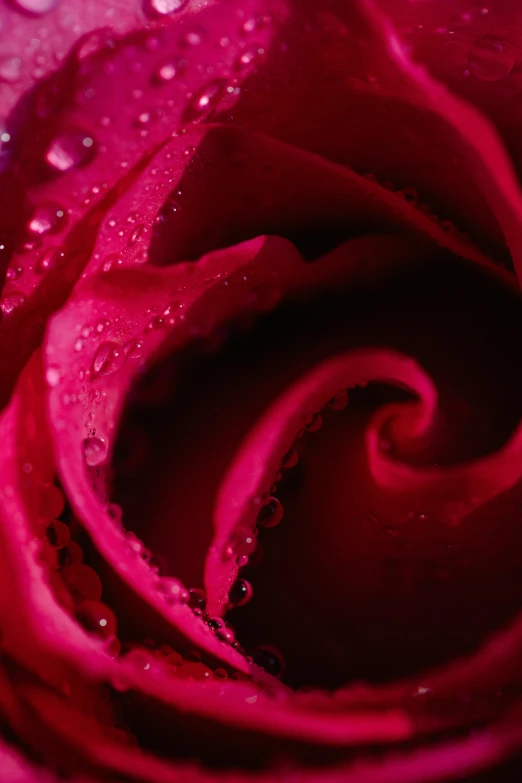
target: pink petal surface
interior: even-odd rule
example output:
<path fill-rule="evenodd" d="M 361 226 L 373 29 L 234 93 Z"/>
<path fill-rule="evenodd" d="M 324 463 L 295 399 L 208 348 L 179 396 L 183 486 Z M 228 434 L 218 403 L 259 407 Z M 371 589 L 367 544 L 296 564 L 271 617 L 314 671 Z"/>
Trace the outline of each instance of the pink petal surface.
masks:
<path fill-rule="evenodd" d="M 258 6 L 253 2 L 228 5 L 226 14 L 212 5 L 187 4 L 178 14 L 169 15 L 167 22 L 114 39 L 107 31 L 79 44 L 61 70 L 40 85 L 24 121 L 32 130 L 27 132 L 22 124 L 12 136 L 13 153 L 4 172 L 3 243 L 12 272 L 4 288 L 3 315 L 0 333 L 13 377 L 41 337 L 44 319 L 61 304 L 87 264 L 99 225 L 109 207 L 125 192 L 153 152 L 185 124 L 207 118 L 219 105 L 234 102 L 236 89 L 248 72 L 248 67 L 238 74 L 234 66 L 247 42 L 237 32 L 243 20 L 253 14 Z M 163 66 L 171 66 L 173 76 L 163 77 Z M 270 28 L 260 38 L 267 45 Z M 129 96 L 122 104 L 122 91 Z"/>

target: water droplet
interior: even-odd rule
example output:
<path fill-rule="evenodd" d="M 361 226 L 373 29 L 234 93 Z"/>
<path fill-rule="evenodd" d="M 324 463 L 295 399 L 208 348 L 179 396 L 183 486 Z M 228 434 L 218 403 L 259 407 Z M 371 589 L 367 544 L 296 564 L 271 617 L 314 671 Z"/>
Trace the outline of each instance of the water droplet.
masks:
<path fill-rule="evenodd" d="M 237 61 L 236 68 L 241 69 L 253 65 L 259 64 L 263 58 L 264 60 L 265 50 L 263 47 L 248 49 L 242 52 Z"/>
<path fill-rule="evenodd" d="M 83 561 L 83 552 L 80 546 L 74 541 L 69 541 L 66 547 L 62 548 L 59 552 L 59 562 L 62 567 L 66 565 L 78 564 Z"/>
<path fill-rule="evenodd" d="M 188 0 L 144 0 L 144 10 L 147 15 L 152 16 L 165 16 L 176 12 L 182 9 L 186 4 Z"/>
<path fill-rule="evenodd" d="M 202 663 L 198 662 L 192 662 L 188 661 L 183 663 L 183 665 L 176 670 L 177 676 L 186 679 L 200 681 L 204 681 L 212 679 L 212 671 Z"/>
<path fill-rule="evenodd" d="M 123 349 L 126 357 L 133 359 L 139 358 L 143 355 L 144 347 L 144 341 L 137 339 L 131 339 L 124 345 Z"/>
<path fill-rule="evenodd" d="M 183 35 L 180 41 L 180 45 L 187 47 L 195 47 L 200 45 L 203 40 L 204 36 L 202 31 L 192 30 Z"/>
<path fill-rule="evenodd" d="M 191 115 L 195 114 L 197 115 L 208 111 L 218 103 L 226 84 L 225 80 L 221 79 L 216 79 L 205 86 L 193 97 L 185 113 Z"/>
<path fill-rule="evenodd" d="M 181 582 L 175 578 L 165 577 L 160 580 L 158 588 L 162 594 L 164 594 L 166 602 L 170 604 L 177 603 L 187 603 L 190 599 L 189 593 Z"/>
<path fill-rule="evenodd" d="M 257 665 L 262 667 L 266 672 L 277 678 L 281 678 L 284 671 L 284 659 L 280 652 L 274 647 L 267 645 L 260 645 L 253 650 L 251 654 L 253 660 Z"/>
<path fill-rule="evenodd" d="M 38 274 L 44 274 L 49 270 L 57 266 L 62 261 L 65 256 L 64 252 L 55 248 L 49 248 L 42 254 L 36 263 L 35 268 L 35 272 Z"/>
<path fill-rule="evenodd" d="M 131 662 L 134 667 L 140 670 L 150 671 L 152 666 L 153 666 L 154 660 L 150 653 L 142 649 L 136 648 L 131 650 L 126 654 L 125 659 Z"/>
<path fill-rule="evenodd" d="M 320 413 L 315 413 L 311 418 L 305 425 L 305 429 L 309 432 L 316 432 L 320 430 L 322 426 L 323 422 L 322 417 Z"/>
<path fill-rule="evenodd" d="M 64 495 L 60 489 L 55 484 L 43 484 L 38 489 L 38 510 L 40 518 L 46 520 L 52 520 L 60 516 L 64 509 L 65 505 Z"/>
<path fill-rule="evenodd" d="M 149 229 L 143 224 L 141 224 L 135 227 L 129 239 L 128 244 L 131 246 L 137 242 L 142 240 L 145 236 Z"/>
<path fill-rule="evenodd" d="M 88 437 L 83 442 L 83 448 L 86 464 L 91 467 L 101 464 L 106 459 L 107 453 L 107 444 L 99 438 L 95 437 Z"/>
<path fill-rule="evenodd" d="M 191 609 L 196 613 L 201 613 L 205 610 L 206 604 L 206 594 L 204 590 L 196 588 L 193 588 L 188 591 L 188 604 Z"/>
<path fill-rule="evenodd" d="M 60 575 L 76 603 L 80 603 L 86 600 L 99 601 L 102 593 L 102 587 L 101 580 L 93 569 L 82 563 L 67 566 L 60 570 Z"/>
<path fill-rule="evenodd" d="M 63 230 L 67 222 L 67 217 L 65 209 L 57 203 L 51 202 L 47 202 L 36 206 L 28 223 L 27 227 L 30 233 L 40 235 L 51 233 L 57 233 Z"/>
<path fill-rule="evenodd" d="M 513 69 L 515 61 L 511 48 L 503 41 L 487 34 L 474 42 L 469 51 L 468 56 L 468 61 L 470 70 L 479 80 L 487 82 L 494 82 L 499 81 L 507 77 Z"/>
<path fill-rule="evenodd" d="M 169 82 L 177 76 L 178 72 L 178 66 L 173 62 L 167 62 L 159 66 L 154 75 L 155 80 L 161 83 L 165 83 Z"/>
<path fill-rule="evenodd" d="M 174 668 L 174 671 L 178 667 L 183 665 L 183 659 L 181 655 L 175 651 L 173 651 L 167 655 L 166 662 L 168 665 Z"/>
<path fill-rule="evenodd" d="M 219 617 L 212 617 L 207 620 L 207 624 L 210 629 L 214 631 L 215 631 L 226 626 L 223 619 Z"/>
<path fill-rule="evenodd" d="M 158 316 L 154 316 L 147 325 L 146 330 L 151 331 L 158 330 L 164 327 L 164 320 Z"/>
<path fill-rule="evenodd" d="M 228 644 L 233 644 L 235 641 L 235 634 L 231 627 L 223 626 L 216 629 L 215 632 L 216 638 L 220 639 L 219 640 Z"/>
<path fill-rule="evenodd" d="M 294 448 L 290 448 L 283 457 L 281 461 L 281 467 L 287 469 L 293 468 L 297 465 L 298 461 L 298 457 L 297 453 Z"/>
<path fill-rule="evenodd" d="M 78 622 L 90 633 L 94 633 L 104 639 L 115 636 L 117 625 L 116 617 L 110 608 L 100 601 L 90 600 L 86 600 L 79 604 L 76 610 L 75 616 Z"/>
<path fill-rule="evenodd" d="M 50 545 L 55 549 L 61 549 L 67 545 L 69 541 L 70 533 L 68 526 L 64 523 L 58 520 L 54 520 L 47 525 L 46 533 L 47 539 Z"/>
<path fill-rule="evenodd" d="M 105 342 L 99 346 L 95 354 L 92 365 L 92 374 L 93 379 L 101 375 L 109 375 L 119 370 L 123 365 L 125 356 L 124 352 L 120 346 L 113 342 Z"/>
<path fill-rule="evenodd" d="M 6 272 L 6 279 L 11 282 L 17 280 L 22 276 L 23 272 L 23 267 L 9 267 Z"/>
<path fill-rule="evenodd" d="M 49 366 L 46 371 L 46 379 L 48 384 L 52 387 L 56 387 L 59 383 L 61 379 L 61 371 L 58 367 Z"/>
<path fill-rule="evenodd" d="M 257 544 L 257 540 L 254 534 L 248 531 L 237 531 L 231 536 L 223 554 L 224 560 L 236 559 L 236 563 L 241 567 L 247 564 L 249 556 L 255 551 Z"/>
<path fill-rule="evenodd" d="M 234 607 L 239 607 L 243 606 L 249 602 L 253 593 L 251 584 L 246 579 L 238 579 L 233 584 L 229 592 L 229 604 Z"/>
<path fill-rule="evenodd" d="M 21 70 L 22 62 L 20 58 L 12 56 L 4 56 L 0 58 L 0 80 L 9 83 L 14 83 L 18 81 L 21 75 Z"/>
<path fill-rule="evenodd" d="M 76 128 L 58 136 L 53 140 L 48 148 L 45 156 L 46 160 L 51 167 L 61 172 L 65 172 L 77 166 L 83 165 L 92 159 L 95 149 L 95 145 L 94 140 L 89 132 Z"/>
<path fill-rule="evenodd" d="M 342 390 L 335 395 L 329 402 L 328 404 L 330 408 L 336 411 L 342 410 L 348 405 L 349 399 L 348 394 L 346 390 Z"/>
<path fill-rule="evenodd" d="M 279 500 L 271 496 L 261 509 L 257 518 L 257 523 L 266 528 L 273 528 L 281 522 L 283 515 L 283 507 Z"/>
<path fill-rule="evenodd" d="M 18 10 L 36 15 L 42 15 L 47 13 L 56 7 L 61 0 L 12 0 L 13 4 Z"/>

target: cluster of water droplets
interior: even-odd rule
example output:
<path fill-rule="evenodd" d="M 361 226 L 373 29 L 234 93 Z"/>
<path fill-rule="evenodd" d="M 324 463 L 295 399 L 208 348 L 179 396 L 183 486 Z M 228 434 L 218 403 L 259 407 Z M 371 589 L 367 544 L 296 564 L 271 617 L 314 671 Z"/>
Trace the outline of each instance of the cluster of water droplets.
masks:
<path fill-rule="evenodd" d="M 177 55 L 165 54 L 161 32 L 147 34 L 141 45 L 147 53 L 146 66 L 141 62 L 136 46 L 125 46 L 122 51 L 129 54 L 128 67 L 139 76 L 145 68 L 151 69 L 146 81 L 150 89 L 151 106 L 147 106 L 142 100 L 149 92 L 141 85 L 130 94 L 130 102 L 137 101 L 140 105 L 132 125 L 140 136 L 146 137 L 153 123 L 164 119 L 176 103 L 167 95 L 159 101 L 157 87 L 168 87 L 175 79 L 186 93 L 182 125 L 203 117 L 218 106 L 224 97 L 239 94 L 239 71 L 257 65 L 265 55 L 264 45 L 255 42 L 256 34 L 272 21 L 267 15 L 238 18 L 238 35 L 221 38 L 215 43 L 225 51 L 233 45 L 238 49 L 237 62 L 220 76 L 215 71 L 207 82 L 193 93 L 184 85 L 183 78 L 190 68 L 194 69 L 191 53 L 206 40 L 207 32 L 202 28 L 187 29 L 179 41 Z M 7 275 L 7 294 L 0 304 L 0 314 L 9 316 L 25 303 L 27 294 L 13 287 L 26 271 L 42 276 L 57 266 L 64 251 L 59 246 L 49 247 L 49 239 L 66 231 L 72 221 L 73 205 L 44 202 L 35 204 L 27 220 L 26 232 Z M 114 117 L 94 115 L 91 122 L 85 125 L 69 124 L 62 127 L 50 141 L 43 153 L 43 162 L 50 175 L 58 177 L 90 164 L 105 147 L 96 128 L 105 129 L 114 122 Z M 81 38 L 74 52 L 85 73 L 92 56 L 104 49 L 118 57 L 120 53 L 110 32 L 93 31 Z M 142 6 L 145 17 L 159 20 L 184 11 L 187 0 L 143 0 Z M 17 53 L 3 55 L 0 61 L 0 82 L 15 84 L 26 67 L 25 60 Z M 12 7 L 30 16 L 45 15 L 58 6 L 60 0 L 12 0 Z M 136 223 L 128 235 L 128 247 L 136 246 L 135 261 L 144 263 L 148 260 L 145 240 L 150 229 L 145 223 Z M 55 115 L 56 98 L 52 85 L 36 91 L 36 107 L 40 117 L 45 118 Z M 88 192 L 74 194 L 85 208 L 104 195 L 111 183 L 101 182 L 93 185 Z M 93 97 L 95 91 L 88 87 L 75 97 L 81 103 Z M 0 144 L 9 147 L 11 140 L 9 130 L 0 128 Z M 121 257 L 105 259 L 104 270 L 121 264 Z M 109 57 L 106 65 L 109 76 L 114 70 Z M 122 171 L 130 166 L 129 161 L 121 160 Z M 19 261 L 24 253 L 28 254 L 27 264 Z M 117 234 L 121 237 L 127 232 L 122 226 Z M 34 254 L 41 248 L 42 252 L 38 259 Z M 150 53 L 157 54 L 151 63 Z"/>
<path fill-rule="evenodd" d="M 78 542 L 74 540 L 73 534 L 77 529 L 77 523 L 66 503 L 61 490 L 54 482 L 38 485 L 36 496 L 36 512 L 37 524 L 36 539 L 40 558 L 47 565 L 50 584 L 58 601 L 82 626 L 85 630 L 102 640 L 108 653 L 114 657 L 119 653 L 119 643 L 116 637 L 117 627 L 116 617 L 110 607 L 101 601 L 102 595 L 102 583 L 95 570 L 83 562 L 84 552 Z M 23 466 L 24 473 L 30 474 L 34 467 L 28 463 Z"/>
<path fill-rule="evenodd" d="M 308 418 L 304 427 L 298 432 L 294 444 L 286 451 L 281 460 L 279 469 L 273 478 L 273 481 L 267 492 L 260 497 L 254 499 L 254 507 L 259 508 L 253 529 L 242 528 L 235 530 L 231 535 L 224 549 L 222 556 L 225 561 L 234 561 L 239 569 L 258 564 L 259 560 L 252 562 L 257 552 L 260 529 L 271 529 L 280 524 L 283 519 L 284 510 L 281 502 L 276 495 L 280 483 L 299 462 L 298 443 L 304 435 L 317 433 L 323 425 L 322 412 L 313 412 Z M 249 661 L 255 663 L 277 678 L 283 677 L 285 665 L 281 652 L 271 645 L 260 645 L 249 651 L 247 657 Z M 228 596 L 228 609 L 243 607 L 252 599 L 253 590 L 249 581 L 240 573 L 230 590 Z M 348 404 L 348 391 L 342 388 L 328 403 L 328 407 L 335 411 L 342 411 Z"/>

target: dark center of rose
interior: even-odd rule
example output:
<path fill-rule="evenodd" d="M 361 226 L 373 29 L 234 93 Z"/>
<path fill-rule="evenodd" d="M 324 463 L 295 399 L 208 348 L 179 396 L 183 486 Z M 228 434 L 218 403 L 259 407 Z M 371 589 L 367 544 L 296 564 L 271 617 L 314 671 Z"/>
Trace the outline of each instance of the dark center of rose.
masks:
<path fill-rule="evenodd" d="M 518 353 L 522 313 L 519 297 L 468 265 L 438 261 L 369 290 L 339 290 L 304 301 L 290 298 L 247 329 L 228 325 L 150 370 L 132 390 L 120 429 L 115 458 L 114 500 L 122 505 L 125 522 L 161 560 L 164 572 L 182 579 L 188 587 L 202 588 L 205 556 L 213 537 L 213 511 L 220 484 L 244 437 L 271 403 L 292 383 L 318 362 L 354 348 L 383 345 L 414 357 L 434 379 L 440 395 L 439 415 L 430 437 L 398 456 L 417 465 L 448 465 L 482 456 L 502 446 L 518 423 L 522 412 L 522 375 Z M 273 487 L 272 495 L 284 512 L 279 525 L 260 526 L 258 550 L 238 575 L 250 584 L 235 584 L 235 607 L 227 616 L 243 649 L 274 670 L 284 661 L 284 680 L 293 687 L 312 686 L 335 688 L 354 680 L 384 681 L 414 674 L 472 650 L 521 609 L 522 584 L 519 578 L 522 534 L 518 519 L 522 506 L 522 494 L 517 487 L 478 510 L 457 526 L 450 526 L 427 506 L 396 497 L 376 486 L 370 475 L 364 445 L 364 431 L 372 414 L 385 403 L 405 398 L 406 393 L 386 384 L 373 384 L 350 392 L 347 406 L 326 404 L 294 444 L 295 453 Z"/>

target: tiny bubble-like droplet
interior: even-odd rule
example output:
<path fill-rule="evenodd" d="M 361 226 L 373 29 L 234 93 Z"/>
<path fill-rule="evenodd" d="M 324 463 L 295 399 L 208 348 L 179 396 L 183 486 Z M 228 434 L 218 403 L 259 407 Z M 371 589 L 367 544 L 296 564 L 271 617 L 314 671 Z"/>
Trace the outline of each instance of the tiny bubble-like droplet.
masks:
<path fill-rule="evenodd" d="M 274 497 L 270 497 L 266 503 L 262 507 L 257 518 L 257 524 L 258 524 L 266 528 L 271 528 L 276 526 L 281 522 L 283 515 L 283 507 L 279 500 Z"/>
<path fill-rule="evenodd" d="M 15 56 L 9 55 L 11 56 L 4 56 L 0 58 L 0 80 L 9 83 L 15 83 L 20 79 L 22 62 L 20 58 Z"/>
<path fill-rule="evenodd" d="M 252 585 L 245 579 L 237 579 L 229 590 L 229 602 L 232 607 L 240 607 L 249 602 L 252 596 Z"/>
<path fill-rule="evenodd" d="M 70 533 L 68 526 L 64 523 L 58 520 L 54 520 L 47 525 L 46 533 L 47 539 L 50 545 L 55 549 L 61 549 L 67 545 L 69 541 Z"/>
<path fill-rule="evenodd" d="M 183 121 L 187 121 L 212 109 L 219 101 L 223 93 L 226 83 L 224 79 L 216 79 L 206 85 L 198 92 L 193 96 L 183 115 Z"/>
<path fill-rule="evenodd" d="M 65 172 L 71 169 L 85 164 L 92 159 L 95 149 L 95 143 L 90 133 L 79 128 L 75 128 L 54 138 L 46 151 L 45 158 L 48 164 L 54 169 L 60 172 Z"/>
<path fill-rule="evenodd" d="M 49 233 L 57 233 L 63 230 L 67 222 L 67 217 L 65 209 L 59 204 L 52 202 L 39 204 L 35 207 L 27 225 L 28 231 L 34 235 L 41 235 Z"/>
<path fill-rule="evenodd" d="M 277 678 L 281 678 L 285 668 L 283 656 L 281 654 L 277 649 L 269 645 L 260 645 L 253 650 L 251 655 L 254 662 L 268 673 Z"/>
<path fill-rule="evenodd" d="M 76 610 L 75 616 L 78 621 L 88 632 L 94 633 L 104 639 L 115 636 L 117 626 L 117 622 L 114 614 L 110 608 L 100 601 L 87 600 L 80 603 Z"/>
<path fill-rule="evenodd" d="M 88 466 L 93 467 L 98 465 L 105 461 L 107 454 L 107 444 L 99 438 L 95 437 L 88 437 L 83 442 L 83 448 L 85 461 Z"/>
<path fill-rule="evenodd" d="M 125 356 L 124 352 L 120 346 L 113 342 L 104 342 L 98 348 L 93 359 L 92 368 L 93 378 L 102 375 L 109 375 L 119 370 L 123 365 Z"/>
<path fill-rule="evenodd" d="M 76 603 L 80 603 L 85 600 L 99 601 L 102 593 L 102 587 L 100 578 L 92 568 L 82 563 L 68 565 L 61 569 L 60 575 Z"/>

